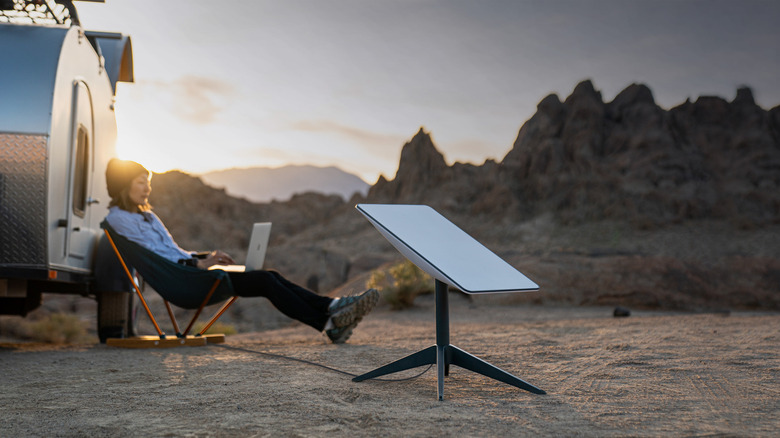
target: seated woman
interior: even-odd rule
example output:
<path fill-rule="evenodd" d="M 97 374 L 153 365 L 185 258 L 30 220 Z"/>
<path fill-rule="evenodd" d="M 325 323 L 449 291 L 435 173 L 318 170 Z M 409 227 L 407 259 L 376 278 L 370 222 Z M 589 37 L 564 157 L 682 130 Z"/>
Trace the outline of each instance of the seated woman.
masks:
<path fill-rule="evenodd" d="M 116 232 L 130 240 L 172 261 L 205 269 L 218 264 L 227 265 L 236 263 L 229 255 L 219 250 L 212 251 L 204 258 L 196 258 L 194 252 L 184 250 L 177 245 L 163 223 L 152 211 L 148 201 L 151 191 L 151 173 L 137 162 L 112 159 L 108 164 L 106 171 L 107 188 L 111 199 L 106 220 Z M 289 281 L 277 272 L 262 270 L 244 272 L 228 272 L 236 294 L 243 297 L 255 297 L 260 296 L 268 298 L 274 306 L 284 314 L 325 333 L 333 343 L 344 343 L 351 335 L 353 330 L 361 320 L 378 302 L 380 295 L 372 288 L 360 295 L 334 298 L 321 296 Z"/>

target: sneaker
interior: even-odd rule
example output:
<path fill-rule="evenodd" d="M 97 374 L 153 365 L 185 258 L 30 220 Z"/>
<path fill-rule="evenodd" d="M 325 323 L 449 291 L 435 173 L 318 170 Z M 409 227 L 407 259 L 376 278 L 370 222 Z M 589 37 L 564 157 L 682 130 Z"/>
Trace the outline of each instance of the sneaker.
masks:
<path fill-rule="evenodd" d="M 355 323 L 348 326 L 343 327 L 339 327 L 332 329 L 326 331 L 326 334 L 333 344 L 342 344 L 346 342 L 352 334 L 353 330 L 357 323 Z"/>
<path fill-rule="evenodd" d="M 346 327 L 356 324 L 362 320 L 363 316 L 372 310 L 379 300 L 379 292 L 374 289 L 369 289 L 360 295 L 341 297 L 334 305 L 330 312 L 331 318 L 336 328 Z"/>

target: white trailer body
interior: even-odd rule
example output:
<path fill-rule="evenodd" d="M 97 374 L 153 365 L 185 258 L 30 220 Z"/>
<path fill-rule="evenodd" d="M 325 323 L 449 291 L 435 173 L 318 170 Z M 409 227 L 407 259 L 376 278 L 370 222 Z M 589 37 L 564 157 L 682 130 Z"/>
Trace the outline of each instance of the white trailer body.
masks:
<path fill-rule="evenodd" d="M 42 292 L 90 294 L 95 251 L 100 233 L 99 224 L 106 214 L 109 201 L 104 174 L 108 160 L 116 155 L 115 147 L 117 131 L 114 110 L 114 98 L 117 81 L 133 81 L 130 37 L 115 33 L 87 32 L 78 25 L 49 25 L 0 23 L 0 314 L 25 314 L 39 305 Z"/>

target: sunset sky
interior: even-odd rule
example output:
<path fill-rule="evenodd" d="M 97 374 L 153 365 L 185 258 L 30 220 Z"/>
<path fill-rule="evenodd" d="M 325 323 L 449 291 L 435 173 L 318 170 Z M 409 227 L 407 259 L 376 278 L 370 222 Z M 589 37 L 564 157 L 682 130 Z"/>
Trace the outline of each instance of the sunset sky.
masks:
<path fill-rule="evenodd" d="M 423 125 L 449 163 L 460 161 L 480 164 L 487 158 L 499 160 L 509 151 L 521 125 L 534 114 L 538 102 L 552 92 L 564 99 L 582 79 L 591 79 L 607 102 L 633 82 L 649 85 L 659 105 L 667 109 L 701 95 L 717 95 L 731 101 L 740 85 L 750 85 L 759 104 L 766 109 L 780 105 L 780 1 L 542 0 L 395 0 L 287 0 L 283 1 L 107 0 L 105 4 L 77 2 L 81 23 L 89 30 L 116 31 L 132 36 L 136 83 L 120 84 L 117 94 L 120 157 L 139 161 L 156 172 L 179 169 L 195 174 L 221 168 L 294 164 L 335 165 L 373 183 L 380 174 L 393 178 L 402 147 Z"/>

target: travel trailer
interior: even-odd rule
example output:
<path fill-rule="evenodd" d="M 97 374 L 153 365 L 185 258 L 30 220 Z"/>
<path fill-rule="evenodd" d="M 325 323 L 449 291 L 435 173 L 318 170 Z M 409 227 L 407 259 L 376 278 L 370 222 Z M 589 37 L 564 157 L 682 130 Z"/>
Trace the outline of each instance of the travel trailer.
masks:
<path fill-rule="evenodd" d="M 95 257 L 102 234 L 99 224 L 105 216 L 109 200 L 104 173 L 108 160 L 114 157 L 117 132 L 114 103 L 117 81 L 133 82 L 132 48 L 129 36 L 118 33 L 86 31 L 81 25 L 72 2 L 68 0 L 0 0 L 0 314 L 23 316 L 40 305 L 44 293 L 78 294 L 97 297 L 99 304 L 98 329 L 107 329 L 125 323 L 130 294 L 100 290 L 100 282 L 95 280 Z"/>

